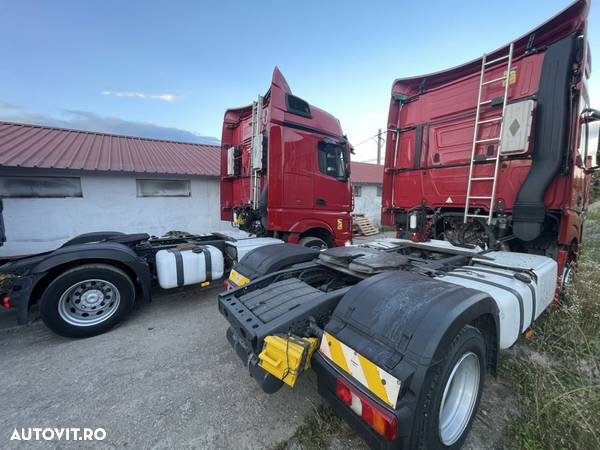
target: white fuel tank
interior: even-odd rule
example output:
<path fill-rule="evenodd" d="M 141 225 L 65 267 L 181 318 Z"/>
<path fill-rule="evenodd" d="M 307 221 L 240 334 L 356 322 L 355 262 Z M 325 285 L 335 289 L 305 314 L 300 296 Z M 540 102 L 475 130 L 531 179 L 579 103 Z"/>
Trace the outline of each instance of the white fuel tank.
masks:
<path fill-rule="evenodd" d="M 214 246 L 207 245 L 205 246 L 198 246 L 192 249 L 181 250 L 176 248 L 167 250 L 161 250 L 156 253 L 156 266 L 159 284 L 164 289 L 168 289 L 187 285 L 198 284 L 204 282 L 222 278 L 224 270 L 224 258 L 222 252 Z"/>
<path fill-rule="evenodd" d="M 480 259 L 474 258 L 472 266 L 463 266 L 438 277 L 439 280 L 486 292 L 494 299 L 499 309 L 500 335 L 500 348 L 508 348 L 516 342 L 519 337 L 550 304 L 554 297 L 557 280 L 557 264 L 553 259 L 543 256 L 511 252 L 488 252 Z"/>

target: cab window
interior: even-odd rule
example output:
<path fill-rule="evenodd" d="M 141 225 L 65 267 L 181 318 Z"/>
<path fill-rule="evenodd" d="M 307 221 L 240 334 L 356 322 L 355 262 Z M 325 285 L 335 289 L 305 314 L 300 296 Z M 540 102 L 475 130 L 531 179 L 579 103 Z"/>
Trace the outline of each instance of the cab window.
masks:
<path fill-rule="evenodd" d="M 347 156 L 345 147 L 338 144 L 324 142 L 320 142 L 318 150 L 318 160 L 320 172 L 324 174 L 344 181 L 348 179 L 347 170 Z"/>

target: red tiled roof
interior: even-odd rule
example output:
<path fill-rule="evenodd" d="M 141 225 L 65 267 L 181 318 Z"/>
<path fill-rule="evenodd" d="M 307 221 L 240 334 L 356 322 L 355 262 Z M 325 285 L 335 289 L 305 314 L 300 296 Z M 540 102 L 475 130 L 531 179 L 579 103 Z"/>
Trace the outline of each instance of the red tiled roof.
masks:
<path fill-rule="evenodd" d="M 351 162 L 351 173 L 350 178 L 352 182 L 357 183 L 379 184 L 383 184 L 383 172 L 384 166 L 380 165 L 357 162 Z"/>
<path fill-rule="evenodd" d="M 0 122 L 0 166 L 34 168 L 145 173 L 220 176 L 220 147 L 213 146 L 99 133 L 4 122 Z"/>

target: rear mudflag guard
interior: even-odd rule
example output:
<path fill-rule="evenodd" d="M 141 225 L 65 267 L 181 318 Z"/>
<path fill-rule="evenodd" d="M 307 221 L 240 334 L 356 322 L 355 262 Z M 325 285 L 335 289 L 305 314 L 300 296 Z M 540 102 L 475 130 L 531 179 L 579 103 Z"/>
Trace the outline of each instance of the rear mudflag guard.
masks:
<path fill-rule="evenodd" d="M 401 381 L 379 367 L 334 337 L 330 333 L 325 332 L 322 337 L 319 351 L 328 359 L 375 395 L 379 399 L 392 408 L 396 408 L 401 385 Z"/>

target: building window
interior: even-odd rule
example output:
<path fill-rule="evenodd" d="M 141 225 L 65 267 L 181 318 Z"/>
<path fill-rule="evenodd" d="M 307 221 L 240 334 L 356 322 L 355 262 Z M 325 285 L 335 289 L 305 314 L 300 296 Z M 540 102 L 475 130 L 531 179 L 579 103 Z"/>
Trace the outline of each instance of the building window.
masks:
<path fill-rule="evenodd" d="M 382 186 L 380 185 L 379 184 L 376 188 L 376 196 L 378 197 L 382 197 Z"/>
<path fill-rule="evenodd" d="M 361 197 L 362 193 L 362 186 L 354 185 L 353 187 L 354 197 Z"/>
<path fill-rule="evenodd" d="M 136 179 L 137 191 L 137 197 L 191 197 L 190 180 L 173 180 L 151 179 Z"/>
<path fill-rule="evenodd" d="M 25 176 L 21 177 L 0 177 L 0 197 L 5 198 L 47 198 L 82 197 L 81 179 L 77 177 L 42 177 L 38 176 L 30 177 Z"/>

